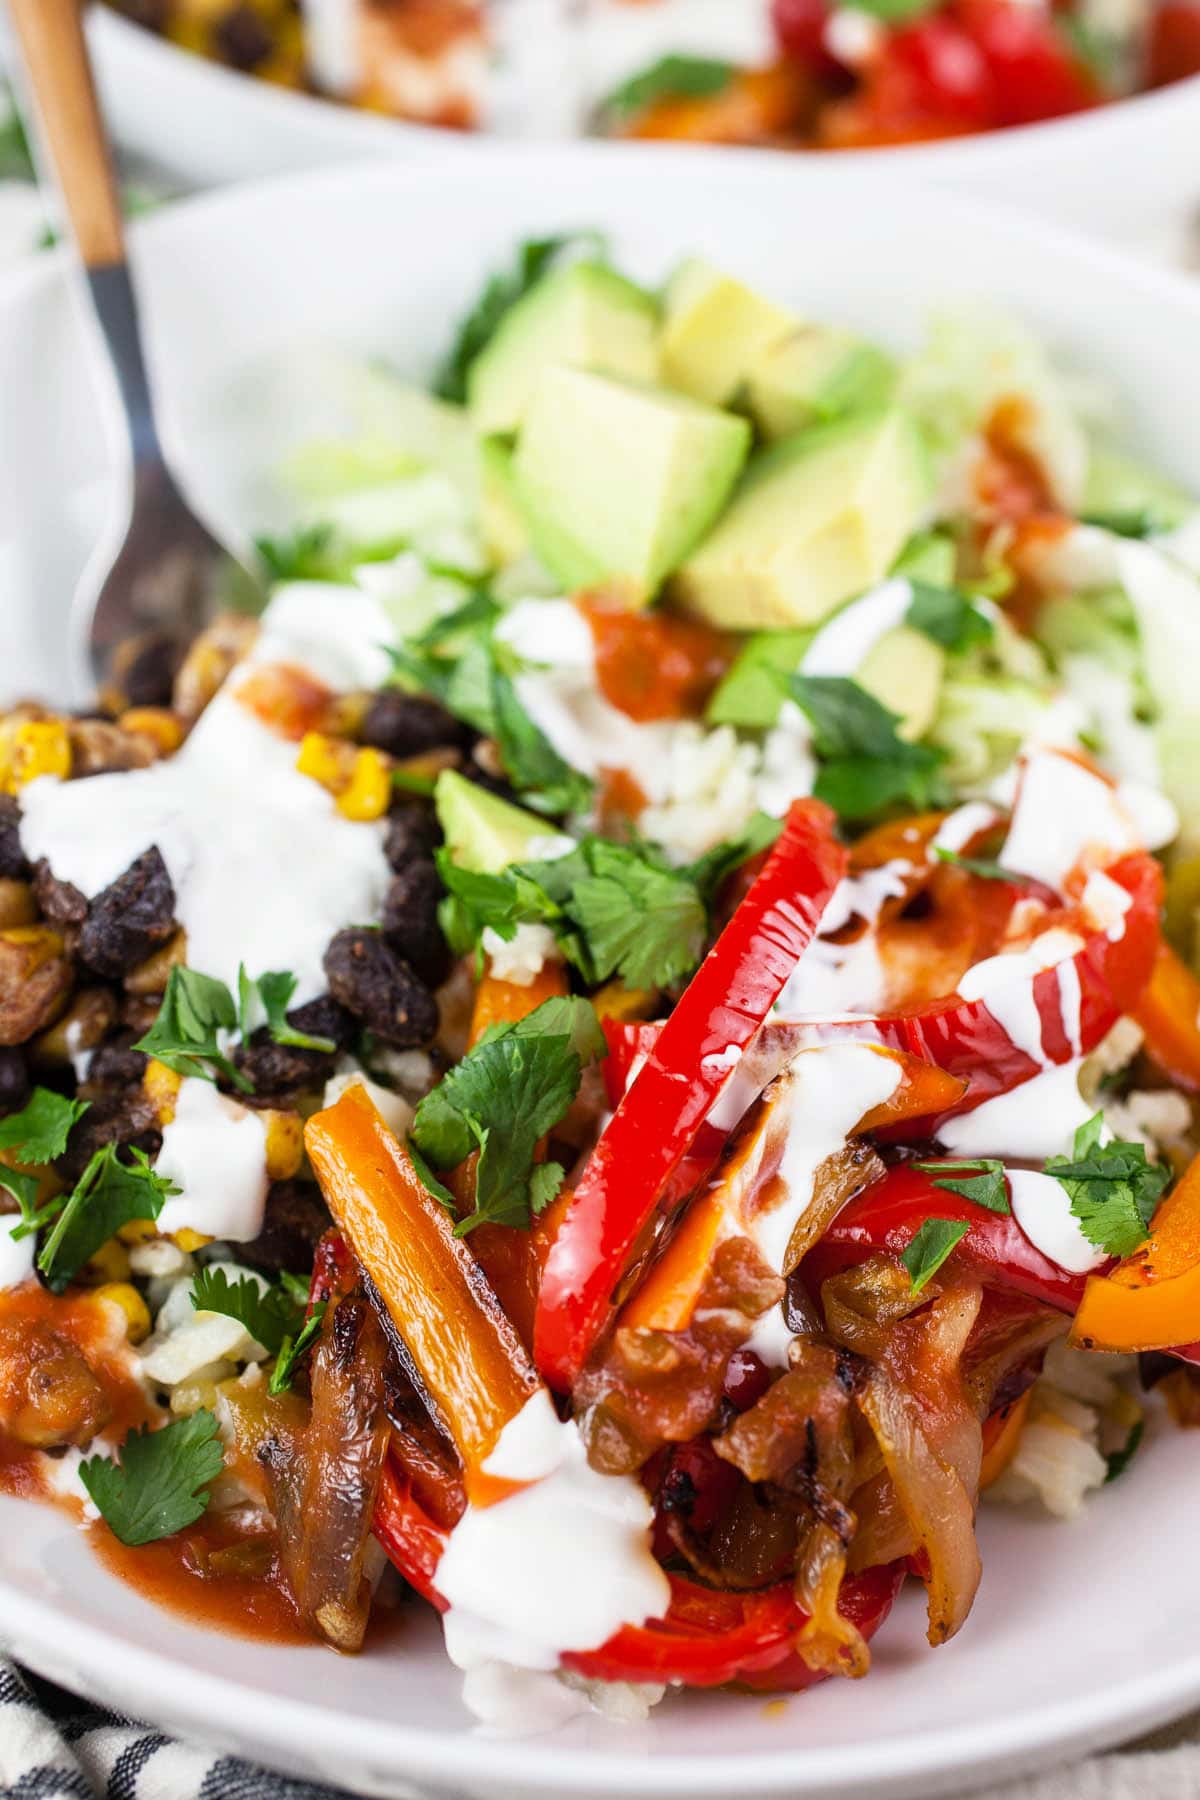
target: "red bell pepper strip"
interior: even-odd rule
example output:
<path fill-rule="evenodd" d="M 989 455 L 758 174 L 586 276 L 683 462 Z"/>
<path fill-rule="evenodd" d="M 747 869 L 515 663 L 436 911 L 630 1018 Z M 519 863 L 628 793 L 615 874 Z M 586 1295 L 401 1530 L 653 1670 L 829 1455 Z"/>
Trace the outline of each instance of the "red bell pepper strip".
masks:
<path fill-rule="evenodd" d="M 931 1216 L 968 1224 L 971 1230 L 956 1248 L 955 1255 L 976 1269 L 984 1283 L 1009 1288 L 1072 1316 L 1077 1311 L 1088 1277 L 1061 1269 L 1032 1244 L 1013 1216 L 996 1214 L 935 1184 L 938 1177 L 910 1165 L 900 1165 L 848 1203 L 802 1265 L 807 1279 L 815 1290 L 826 1278 L 883 1250 L 897 1255 L 907 1247 L 918 1227 Z"/>
<path fill-rule="evenodd" d="M 672 1572 L 670 1606 L 664 1618 L 641 1626 L 625 1626 L 596 1650 L 564 1653 L 562 1665 L 592 1679 L 639 1681 L 678 1681 L 690 1686 L 711 1687 L 734 1681 L 766 1691 L 799 1691 L 820 1679 L 791 1649 L 794 1638 L 808 1620 L 785 1581 L 750 1595 L 717 1591 Z M 391 1460 L 385 1466 L 375 1517 L 375 1534 L 386 1554 L 412 1586 L 441 1612 L 447 1608 L 435 1585 L 436 1569 L 448 1537 L 420 1507 L 402 1473 Z M 850 1577 L 842 1587 L 839 1610 L 869 1639 L 887 1617 L 905 1574 L 901 1564 Z"/>
<path fill-rule="evenodd" d="M 940 1124 L 1032 1079 L 1042 1067 L 1012 1041 L 982 1000 L 967 1001 L 955 995 L 916 1012 L 873 1018 L 813 1021 L 810 1027 L 815 1038 L 856 1036 L 916 1055 L 967 1081 L 964 1098 L 939 1115 L 908 1122 L 888 1135 L 906 1142 L 936 1136 Z M 1104 930 L 1088 929 L 1082 947 L 1073 958 L 1080 988 L 1079 1053 L 1089 1054 L 1123 1013 L 1134 1010 L 1151 976 L 1159 943 L 1162 872 L 1154 857 L 1134 852 L 1115 863 L 1104 873 L 1132 897 L 1120 935 L 1112 940 Z M 1033 996 L 1041 1019 L 1043 1053 L 1050 1063 L 1065 1063 L 1076 1055 L 1062 1016 L 1058 969 L 1051 967 L 1032 977 Z M 1047 928 L 1062 924 L 1074 929 L 1072 912 L 1047 916 Z"/>
<path fill-rule="evenodd" d="M 847 853 L 834 838 L 834 814 L 818 801 L 795 801 L 782 832 L 763 869 L 665 1023 L 652 1052 L 594 1149 L 551 1247 L 542 1280 L 535 1323 L 534 1354 L 539 1371 L 552 1386 L 568 1392 L 610 1319 L 613 1293 L 633 1259 L 642 1234 L 703 1123 L 731 1076 L 733 1059 L 751 1042 L 814 934 L 826 905 L 847 865 Z"/>
<path fill-rule="evenodd" d="M 799 1691 L 822 1679 L 793 1652 L 793 1641 L 807 1620 L 787 1581 L 748 1595 L 710 1589 L 678 1573 L 671 1573 L 671 1604 L 664 1619 L 622 1629 L 596 1651 L 564 1653 L 562 1665 L 588 1678 L 610 1681 L 673 1682 L 704 1688 L 735 1682 L 763 1691 Z M 887 1617 L 904 1578 L 905 1569 L 899 1563 L 847 1579 L 841 1590 L 838 1609 L 869 1639 Z"/>

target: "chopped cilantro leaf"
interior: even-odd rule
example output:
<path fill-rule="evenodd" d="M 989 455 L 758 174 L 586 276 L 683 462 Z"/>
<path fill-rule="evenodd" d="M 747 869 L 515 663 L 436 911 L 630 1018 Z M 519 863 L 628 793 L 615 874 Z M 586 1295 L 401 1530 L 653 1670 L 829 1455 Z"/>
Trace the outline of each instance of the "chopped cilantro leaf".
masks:
<path fill-rule="evenodd" d="M 1159 517 L 1148 507 L 1120 512 L 1095 512 L 1081 515 L 1080 523 L 1102 529 L 1118 536 L 1135 539 L 1144 539 L 1159 532 L 1169 529 L 1169 522 Z"/>
<path fill-rule="evenodd" d="M 455 1228 L 460 1236 L 484 1221 L 527 1228 L 535 1212 L 547 1205 L 562 1180 L 562 1170 L 535 1176 L 535 1155 L 539 1142 L 560 1122 L 577 1095 L 584 1061 L 604 1054 L 604 1040 L 590 1003 L 575 997 L 549 1000 L 520 1022 L 495 1028 L 420 1102 L 410 1135 L 421 1156 L 439 1170 L 455 1167 L 476 1151 L 475 1211 Z"/>
<path fill-rule="evenodd" d="M 155 1431 L 146 1427 L 126 1435 L 117 1464 L 100 1455 L 81 1462 L 79 1474 L 85 1488 L 114 1535 L 125 1545 L 135 1547 L 175 1534 L 200 1518 L 208 1505 L 208 1490 L 223 1468 L 223 1453 L 216 1420 L 211 1411 L 202 1408 Z"/>
<path fill-rule="evenodd" d="M 1119 1140 L 1100 1143 L 1104 1116 L 1099 1112 L 1076 1131 L 1072 1156 L 1049 1159 L 1044 1171 L 1058 1180 L 1070 1196 L 1070 1209 L 1088 1241 L 1108 1255 L 1123 1258 L 1132 1254 L 1147 1236 L 1160 1197 L 1172 1177 L 1169 1168 L 1148 1162 L 1143 1145 Z"/>
<path fill-rule="evenodd" d="M 297 976 L 287 971 L 269 972 L 252 981 L 243 965 L 239 965 L 238 1026 L 244 1040 L 250 1036 L 255 1006 L 264 1014 L 268 1031 L 276 1044 L 329 1053 L 338 1048 L 332 1039 L 303 1033 L 288 1025 L 286 1010 L 297 985 Z"/>
<path fill-rule="evenodd" d="M 37 1206 L 39 1180 L 36 1175 L 0 1165 L 0 1187 L 7 1191 L 17 1204 L 20 1223 L 11 1227 L 6 1227 L 4 1222 L 9 1215 L 0 1213 L 0 1230 L 7 1228 L 12 1239 L 18 1240 L 31 1234 L 47 1219 L 55 1215 L 61 1202 L 53 1201 L 40 1210 Z"/>
<path fill-rule="evenodd" d="M 685 871 L 699 890 L 706 903 L 710 904 L 729 875 L 762 851 L 772 847 L 782 830 L 783 821 L 760 811 L 753 814 L 738 838 L 718 844 Z"/>
<path fill-rule="evenodd" d="M 571 767 L 558 753 L 548 739 L 522 707 L 512 681 L 493 655 L 491 694 L 496 739 L 504 768 L 527 804 L 542 812 L 554 814 L 583 811 L 589 804 L 594 787 L 590 779 Z"/>
<path fill-rule="evenodd" d="M 238 1320 L 252 1338 L 270 1354 L 278 1354 L 285 1338 L 301 1328 L 307 1308 L 307 1290 L 299 1302 L 283 1284 L 262 1289 L 251 1275 L 242 1275 L 232 1282 L 225 1270 L 216 1265 L 199 1270 L 192 1284 L 192 1305 L 198 1311 L 215 1312 Z"/>
<path fill-rule="evenodd" d="M 595 254 L 602 254 L 602 242 L 593 234 L 565 234 L 521 242 L 511 268 L 492 274 L 475 304 L 458 328 L 455 338 L 435 377 L 432 391 L 445 400 L 461 403 L 466 399 L 468 366 L 491 339 L 507 314 L 570 250 L 585 246 Z"/>
<path fill-rule="evenodd" d="M 913 597 L 906 615 L 906 623 L 949 651 L 964 652 L 991 640 L 995 630 L 993 623 L 968 596 L 953 589 L 940 587 L 918 579 L 910 581 Z"/>
<path fill-rule="evenodd" d="M 38 1257 L 37 1267 L 53 1291 L 61 1291 L 98 1249 L 124 1225 L 135 1220 L 156 1220 L 167 1198 L 182 1191 L 168 1178 L 157 1174 L 143 1151 L 131 1149 L 131 1162 L 120 1161 L 117 1145 L 107 1144 L 92 1156 L 78 1183 L 58 1214 L 57 1220 Z"/>
<path fill-rule="evenodd" d="M 915 1167 L 923 1172 L 943 1174 L 931 1185 L 960 1196 L 997 1214 L 1007 1214 L 1011 1212 L 1003 1163 L 996 1159 L 982 1158 L 972 1161 L 936 1161 L 915 1163 Z"/>
<path fill-rule="evenodd" d="M 894 802 L 905 801 L 919 808 L 931 805 L 941 789 L 937 774 L 944 753 L 928 746 L 910 743 L 897 734 L 899 719 L 857 683 L 845 677 L 794 674 L 786 678 L 787 691 L 810 719 L 821 768 L 813 791 L 846 820 L 866 819 Z"/>
<path fill-rule="evenodd" d="M 728 61 L 685 54 L 668 53 L 612 90 L 602 104 L 602 110 L 621 118 L 629 117 L 659 102 L 685 98 L 706 98 L 722 92 L 729 86 L 734 74 L 733 66 Z"/>
<path fill-rule="evenodd" d="M 406 1144 L 407 1153 L 417 1176 L 428 1193 L 453 1216 L 457 1217 L 457 1203 L 454 1195 L 449 1188 L 438 1179 L 414 1141 L 410 1138 Z"/>
<path fill-rule="evenodd" d="M 140 1039 L 135 1047 L 179 1074 L 215 1081 L 220 1074 L 243 1092 L 252 1092 L 252 1084 L 238 1071 L 219 1046 L 218 1031 L 234 1029 L 238 1022 L 237 1009 L 228 988 L 221 981 L 185 967 L 177 966 L 171 970 L 158 1017 L 148 1033 Z"/>
<path fill-rule="evenodd" d="M 901 1255 L 901 1259 L 911 1278 L 913 1292 L 920 1292 L 943 1264 L 956 1246 L 968 1234 L 969 1227 L 965 1223 L 930 1217 L 922 1223 Z"/>
<path fill-rule="evenodd" d="M 1106 1457 L 1107 1472 L 1105 1478 L 1106 1483 L 1116 1480 L 1126 1471 L 1140 1448 L 1145 1433 L 1145 1421 L 1139 1418 L 1133 1426 L 1124 1445 Z"/>
<path fill-rule="evenodd" d="M 87 1110 L 89 1102 L 71 1100 L 46 1088 L 36 1087 L 24 1108 L 0 1120 L 0 1149 L 12 1150 L 25 1165 L 50 1163 L 64 1153 L 72 1127 Z"/>
<path fill-rule="evenodd" d="M 315 1343 L 320 1334 L 327 1309 L 327 1302 L 321 1301 L 315 1304 L 310 1315 L 294 1338 L 289 1334 L 284 1337 L 268 1385 L 270 1395 L 277 1396 L 290 1388 L 299 1364 Z"/>

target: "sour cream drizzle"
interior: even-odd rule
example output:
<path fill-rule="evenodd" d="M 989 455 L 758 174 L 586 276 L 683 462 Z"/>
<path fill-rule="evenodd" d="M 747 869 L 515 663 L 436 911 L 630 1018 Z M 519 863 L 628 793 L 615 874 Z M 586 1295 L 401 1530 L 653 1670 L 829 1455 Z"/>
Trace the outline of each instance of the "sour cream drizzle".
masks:
<path fill-rule="evenodd" d="M 374 687 L 386 677 L 391 626 L 377 602 L 360 590 L 302 583 L 280 589 L 267 609 L 255 649 L 209 706 L 178 754 L 146 769 L 65 782 L 43 776 L 22 791 L 21 845 L 31 859 L 46 857 L 54 874 L 93 898 L 155 844 L 175 884 L 177 917 L 187 932 L 189 965 L 236 987 L 239 963 L 253 975 L 284 968 L 297 975 L 296 1005 L 325 992 L 322 956 L 332 936 L 344 926 L 378 916 L 389 878 L 381 825 L 346 820 L 324 788 L 296 770 L 297 745 L 272 733 L 235 697 L 249 665 L 271 663 L 296 664 L 335 690 Z"/>
<path fill-rule="evenodd" d="M 841 1150 L 860 1118 L 893 1094 L 900 1079 L 899 1063 L 865 1044 L 837 1043 L 802 1052 L 790 1068 L 795 1080 L 787 1139 L 778 1174 L 776 1205 L 757 1214 L 747 1230 L 769 1267 L 781 1273 L 794 1228 L 813 1202 L 817 1172 L 828 1157 Z M 758 1318 L 748 1344 L 770 1366 L 784 1366 L 791 1335 L 779 1306 Z"/>
<path fill-rule="evenodd" d="M 1071 1273 L 1084 1274 L 1100 1266 L 1106 1261 L 1105 1253 L 1089 1242 L 1070 1209 L 1070 1197 L 1058 1179 L 1041 1172 L 1013 1168 L 1007 1172 L 1013 1216 L 1030 1242 L 1052 1262 Z"/>
<path fill-rule="evenodd" d="M 179 1090 L 173 1119 L 164 1127 L 162 1146 L 155 1163 L 156 1172 L 173 1180 L 182 1191 L 165 1202 L 157 1223 L 163 1235 L 187 1228 L 224 1241 L 245 1242 L 255 1238 L 261 1229 L 268 1182 L 265 1155 L 265 1127 L 262 1115 L 222 1095 L 211 1081 L 187 1077 Z"/>
<path fill-rule="evenodd" d="M 575 1422 L 561 1423 L 545 1390 L 537 1391 L 504 1430 L 485 1466 L 486 1472 L 530 1484 L 495 1505 L 469 1508 L 453 1531 L 437 1569 L 438 1588 L 450 1605 L 443 1619 L 447 1652 L 458 1667 L 471 1673 L 498 1664 L 551 1672 L 564 1651 L 598 1648 L 624 1624 L 640 1624 L 667 1611 L 670 1583 L 650 1551 L 651 1504 L 642 1486 L 632 1478 L 601 1475 L 589 1466 Z"/>

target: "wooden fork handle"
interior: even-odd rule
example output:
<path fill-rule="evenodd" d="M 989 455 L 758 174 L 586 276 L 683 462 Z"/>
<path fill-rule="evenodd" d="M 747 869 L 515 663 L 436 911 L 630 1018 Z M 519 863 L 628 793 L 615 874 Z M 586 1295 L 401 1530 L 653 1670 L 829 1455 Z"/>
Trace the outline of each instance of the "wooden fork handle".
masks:
<path fill-rule="evenodd" d="M 96 93 L 90 58 L 84 34 L 81 0 L 9 0 L 9 11 L 19 39 L 30 86 L 81 258 L 89 271 L 110 266 L 124 261 L 123 229 L 116 177 Z"/>

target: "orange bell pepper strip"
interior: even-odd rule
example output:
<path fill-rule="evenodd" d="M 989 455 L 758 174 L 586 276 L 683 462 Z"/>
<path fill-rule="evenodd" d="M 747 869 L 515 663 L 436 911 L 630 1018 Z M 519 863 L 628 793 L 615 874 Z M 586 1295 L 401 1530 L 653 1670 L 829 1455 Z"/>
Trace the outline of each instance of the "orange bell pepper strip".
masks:
<path fill-rule="evenodd" d="M 725 1238 L 745 1232 L 747 1222 L 731 1207 L 728 1186 L 719 1173 L 708 1188 L 694 1200 L 668 1244 L 621 1313 L 620 1326 L 670 1331 L 685 1330 L 700 1298 L 716 1249 Z M 900 1064 L 901 1077 L 892 1096 L 866 1113 L 854 1130 L 860 1133 L 952 1106 L 964 1093 L 967 1082 L 905 1053 L 879 1047 L 878 1053 Z M 801 1051 L 800 1057 L 820 1051 Z"/>
<path fill-rule="evenodd" d="M 1145 1034 L 1147 1052 L 1164 1072 L 1176 1083 L 1193 1091 L 1200 1090 L 1200 980 L 1167 943 L 1163 942 L 1159 947 L 1150 981 L 1132 1015 Z"/>
<path fill-rule="evenodd" d="M 305 1144 L 329 1209 L 374 1284 L 461 1459 L 468 1498 L 481 1506 L 502 1499 L 518 1485 L 489 1476 L 484 1467 L 502 1432 L 540 1385 L 536 1372 L 468 1247 L 454 1236 L 453 1221 L 422 1185 L 404 1148 L 385 1125 L 362 1087 L 355 1085 L 305 1125 Z"/>
<path fill-rule="evenodd" d="M 476 989 L 467 1048 L 474 1048 L 486 1032 L 495 1025 L 517 1023 L 550 998 L 566 996 L 568 988 L 565 964 L 556 960 L 548 960 L 530 983 L 522 985 L 499 978 L 487 971 Z"/>
<path fill-rule="evenodd" d="M 1072 1327 L 1071 1342 L 1084 1348 L 1125 1353 L 1170 1349 L 1194 1343 L 1200 1330 L 1200 1159 L 1198 1155 L 1156 1212 L 1149 1237 L 1137 1251 L 1108 1274 L 1089 1278 Z"/>
<path fill-rule="evenodd" d="M 983 1427 L 983 1454 L 980 1471 L 980 1487 L 982 1491 L 998 1480 L 1011 1463 L 1015 1455 L 1030 1407 L 1032 1390 L 1028 1390 L 1013 1403 L 986 1420 Z"/>
<path fill-rule="evenodd" d="M 470 1236 L 470 1250 L 483 1269 L 503 1309 L 527 1349 L 532 1343 L 534 1317 L 542 1269 L 557 1222 L 565 1211 L 566 1197 L 562 1195 L 525 1231 L 489 1224 L 478 1225 Z M 565 964 L 555 960 L 545 962 L 535 979 L 523 986 L 486 973 L 477 987 L 467 1047 L 472 1049 L 494 1025 L 517 1023 L 549 999 L 567 995 L 568 985 Z M 449 1182 L 466 1213 L 472 1211 L 475 1157 L 471 1157 Z"/>

